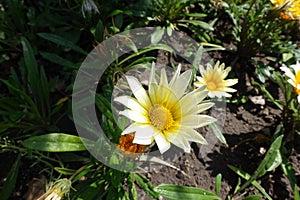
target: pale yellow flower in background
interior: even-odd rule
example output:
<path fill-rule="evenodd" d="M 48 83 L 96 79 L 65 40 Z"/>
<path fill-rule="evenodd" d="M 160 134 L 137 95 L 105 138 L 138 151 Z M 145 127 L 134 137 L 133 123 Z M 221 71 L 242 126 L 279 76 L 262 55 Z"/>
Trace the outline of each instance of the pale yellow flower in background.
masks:
<path fill-rule="evenodd" d="M 134 97 L 126 96 L 121 96 L 114 99 L 115 101 L 124 105 L 128 108 L 120 112 L 121 115 L 125 116 L 134 122 L 123 131 L 122 135 L 135 132 L 133 143 L 144 145 L 148 145 L 155 141 L 161 154 L 162 154 L 170 148 L 171 143 L 182 149 L 186 152 L 190 152 L 191 148 L 189 142 L 190 141 L 206 144 L 206 140 L 194 129 L 207 125 L 216 121 L 216 119 L 207 115 L 200 114 L 201 112 L 210 108 L 215 104 L 211 102 L 203 101 L 207 96 L 208 92 L 205 91 L 205 87 L 201 87 L 191 92 L 187 93 L 186 91 L 190 82 L 192 74 L 191 69 L 180 75 L 180 65 L 169 83 L 168 81 L 165 69 L 161 70 L 159 83 L 158 84 L 155 78 L 155 66 L 153 63 L 149 80 L 148 92 L 145 90 L 140 82 L 134 76 L 126 76 L 127 81 Z"/>
<path fill-rule="evenodd" d="M 225 79 L 232 68 L 228 67 L 225 69 L 225 64 L 223 63 L 222 62 L 221 66 L 219 61 L 217 61 L 217 62 L 213 68 L 208 62 L 206 69 L 205 69 L 201 64 L 199 68 L 201 77 L 200 75 L 196 77 L 197 81 L 193 84 L 197 87 L 201 87 L 207 85 L 207 86 L 206 90 L 209 91 L 208 95 L 210 98 L 217 97 L 219 98 L 224 97 L 231 97 L 231 92 L 236 92 L 236 90 L 229 87 L 235 85 L 238 81 L 238 79 L 229 79 L 225 80 Z"/>
<path fill-rule="evenodd" d="M 286 73 L 284 74 L 289 78 L 288 81 L 294 88 L 295 93 L 298 95 L 297 97 L 299 104 L 300 102 L 300 64 L 298 61 L 295 65 L 291 65 L 291 67 L 294 71 L 293 73 L 290 68 L 289 68 L 285 66 L 279 68 Z"/>
<path fill-rule="evenodd" d="M 47 191 L 47 192 L 37 199 L 38 200 L 60 200 L 65 196 L 69 194 L 71 187 L 71 182 L 69 179 L 63 178 L 65 179 L 60 179 L 54 182 Z"/>
<path fill-rule="evenodd" d="M 300 19 L 300 0 L 271 0 L 271 2 L 272 4 L 280 9 L 282 9 L 282 12 L 280 14 L 283 19 Z"/>

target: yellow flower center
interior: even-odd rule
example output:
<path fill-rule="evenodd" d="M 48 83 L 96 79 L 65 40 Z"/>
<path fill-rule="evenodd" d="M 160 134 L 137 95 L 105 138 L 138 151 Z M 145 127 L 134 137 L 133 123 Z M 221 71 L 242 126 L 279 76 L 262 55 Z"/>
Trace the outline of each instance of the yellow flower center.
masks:
<path fill-rule="evenodd" d="M 295 86 L 295 91 L 299 96 L 300 92 L 300 86 L 299 88 L 300 82 L 300 71 L 299 71 L 297 72 L 296 73 L 295 80 L 296 88 Z"/>
<path fill-rule="evenodd" d="M 217 89 L 217 85 L 214 81 L 211 81 L 207 82 L 207 90 L 212 91 L 216 90 Z"/>
<path fill-rule="evenodd" d="M 156 104 L 152 106 L 149 113 L 149 117 L 152 125 L 159 130 L 165 130 L 171 127 L 174 121 L 171 113 L 168 109 L 161 105 Z"/>

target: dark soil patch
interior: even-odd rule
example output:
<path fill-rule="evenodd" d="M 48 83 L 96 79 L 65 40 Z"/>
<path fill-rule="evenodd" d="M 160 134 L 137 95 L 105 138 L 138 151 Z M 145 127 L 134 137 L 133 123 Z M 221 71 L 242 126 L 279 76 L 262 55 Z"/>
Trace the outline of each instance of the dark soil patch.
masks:
<path fill-rule="evenodd" d="M 253 173 L 260 163 L 269 147 L 277 121 L 269 118 L 277 119 L 278 111 L 268 107 L 260 111 L 268 110 L 269 114 L 264 116 L 258 116 L 246 110 L 247 104 L 243 105 L 232 104 L 228 106 L 226 113 L 226 120 L 223 129 L 224 135 L 228 143 L 228 148 L 218 142 L 207 155 L 199 155 L 199 151 L 200 145 L 192 143 L 193 151 L 189 154 L 185 154 L 173 164 L 189 176 L 185 176 L 182 172 L 166 167 L 157 172 L 152 172 L 147 175 L 154 185 L 165 184 L 175 184 L 196 187 L 206 189 L 211 191 L 215 191 L 215 178 L 218 173 L 222 174 L 222 180 L 221 197 L 225 200 L 227 195 L 232 194 L 238 182 L 239 177 L 228 167 L 229 164 L 242 169 L 250 174 Z M 262 186 L 273 199 L 293 199 L 293 191 L 287 178 L 279 167 L 275 172 L 268 173 L 258 180 Z M 290 161 L 292 162 L 297 178 L 298 186 L 300 182 L 300 165 L 299 146 L 291 152 Z M 250 186 L 235 198 L 240 199 L 251 194 L 260 194 L 256 187 Z M 141 199 L 152 199 L 141 194 Z M 296 139 L 299 141 L 299 137 Z"/>
<path fill-rule="evenodd" d="M 222 131 L 228 143 L 227 147 L 219 142 L 214 145 L 208 153 L 204 155 L 199 152 L 201 145 L 192 143 L 193 151 L 189 154 L 184 154 L 172 164 L 185 173 L 176 170 L 168 167 L 164 167 L 158 171 L 151 172 L 146 175 L 155 186 L 162 184 L 173 184 L 196 187 L 212 191 L 215 191 L 215 181 L 217 174 L 222 173 L 222 181 L 221 196 L 224 200 L 228 195 L 233 194 L 235 188 L 238 183 L 239 177 L 227 166 L 230 165 L 237 167 L 250 174 L 254 172 L 264 157 L 271 143 L 276 127 L 280 122 L 281 111 L 265 98 L 256 88 L 251 85 L 251 81 L 257 79 L 253 73 L 238 74 L 240 82 L 234 87 L 239 91 L 233 97 L 243 96 L 247 96 L 247 102 L 242 104 L 232 103 L 227 103 L 226 116 Z M 287 178 L 279 166 L 274 172 L 269 172 L 257 180 L 270 196 L 274 199 L 293 199 L 293 190 Z M 295 147 L 290 154 L 289 159 L 293 166 L 296 176 L 297 185 L 300 185 L 300 150 L 299 141 L 300 137 L 296 135 L 295 142 Z M 242 199 L 248 195 L 261 193 L 253 186 L 250 186 L 235 197 L 235 199 Z M 169 54 L 165 52 L 159 52 L 158 55 L 157 63 L 168 65 L 171 59 Z M 270 89 L 273 96 L 280 99 L 282 95 L 277 86 L 267 81 L 266 87 Z M 139 199 L 152 199 L 139 189 Z M 183 64 L 183 69 L 191 68 L 190 64 Z M 204 136 L 206 132 L 202 130 Z"/>

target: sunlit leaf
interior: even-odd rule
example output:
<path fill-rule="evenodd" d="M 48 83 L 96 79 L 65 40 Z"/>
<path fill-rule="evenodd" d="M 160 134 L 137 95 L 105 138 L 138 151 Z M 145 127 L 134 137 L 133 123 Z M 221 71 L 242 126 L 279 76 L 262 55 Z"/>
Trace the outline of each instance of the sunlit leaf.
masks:
<path fill-rule="evenodd" d="M 197 199 L 206 200 L 220 200 L 222 199 L 215 194 L 209 191 L 203 189 L 192 187 L 183 186 L 170 184 L 163 184 L 158 186 L 157 186 L 153 189 L 162 196 L 172 200 L 183 200 L 181 199 L 188 200 L 193 200 Z"/>
<path fill-rule="evenodd" d="M 47 134 L 39 136 L 34 136 L 27 139 L 22 142 L 23 145 L 27 148 L 41 151 L 54 152 L 59 152 L 78 151 L 82 151 L 87 150 L 82 142 L 82 140 L 78 136 L 70 135 L 62 133 L 49 133 L 51 134 Z"/>

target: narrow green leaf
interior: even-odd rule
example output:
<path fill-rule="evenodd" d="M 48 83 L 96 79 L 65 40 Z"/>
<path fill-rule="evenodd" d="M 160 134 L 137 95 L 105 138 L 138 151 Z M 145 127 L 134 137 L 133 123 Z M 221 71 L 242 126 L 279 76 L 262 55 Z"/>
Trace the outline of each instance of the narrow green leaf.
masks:
<path fill-rule="evenodd" d="M 187 13 L 186 16 L 195 17 L 202 18 L 208 16 L 206 14 L 202 13 Z"/>
<path fill-rule="evenodd" d="M 227 142 L 224 136 L 220 130 L 216 123 L 212 123 L 210 124 L 209 125 L 209 126 L 212 130 L 215 135 L 223 144 L 227 144 Z"/>
<path fill-rule="evenodd" d="M 152 197 L 156 199 L 160 196 L 159 195 L 155 190 L 155 189 L 149 180 L 142 175 L 140 174 L 134 174 L 135 178 L 135 179 L 139 185 L 139 186 L 143 188 L 143 189 L 146 193 L 147 194 Z"/>
<path fill-rule="evenodd" d="M 299 189 L 298 191 L 298 187 L 295 183 L 294 190 L 294 200 L 300 200 Z"/>
<path fill-rule="evenodd" d="M 283 147 L 282 146 L 281 153 L 281 154 L 283 161 L 281 164 L 281 167 L 284 173 L 287 177 L 289 181 L 292 188 L 294 188 L 294 199 L 300 200 L 299 194 L 298 187 L 296 183 L 296 179 L 294 170 L 292 165 L 289 161 L 286 155 L 286 151 L 288 151 Z"/>
<path fill-rule="evenodd" d="M 122 10 L 116 9 L 117 10 L 114 10 L 107 16 L 110 17 L 121 14 L 124 12 Z"/>
<path fill-rule="evenodd" d="M 223 175 L 219 173 L 216 178 L 216 193 L 219 197 L 220 196 L 221 184 L 222 176 Z"/>
<path fill-rule="evenodd" d="M 1 193 L 0 191 L 0 196 L 2 200 L 6 200 L 10 198 L 11 195 L 15 188 L 20 164 L 21 154 L 19 154 L 15 162 L 11 168 L 9 172 L 6 180 L 3 187 L 2 188 Z"/>
<path fill-rule="evenodd" d="M 58 167 L 54 167 L 54 170 L 63 175 L 73 175 L 76 171 L 76 170 L 65 168 Z"/>
<path fill-rule="evenodd" d="M 96 29 L 94 35 L 95 39 L 99 42 L 102 42 L 104 39 L 104 26 L 102 21 L 100 19 L 97 25 L 96 24 Z"/>
<path fill-rule="evenodd" d="M 277 102 L 274 98 L 268 91 L 265 87 L 265 86 L 254 81 L 250 82 L 253 84 L 251 85 L 258 86 L 261 91 L 277 106 L 280 110 L 283 110 L 283 108 L 281 104 Z"/>
<path fill-rule="evenodd" d="M 133 173 L 130 173 L 128 177 L 128 184 L 130 189 L 129 191 L 129 195 L 130 199 L 134 200 L 138 200 L 138 195 L 134 181 L 135 181 L 135 178 Z"/>
<path fill-rule="evenodd" d="M 170 184 L 162 184 L 158 186 L 153 189 L 162 196 L 172 200 L 183 200 L 181 199 L 190 200 L 198 199 L 205 200 L 220 200 L 222 199 L 215 194 L 209 191 L 203 189 L 192 187 L 183 186 Z"/>
<path fill-rule="evenodd" d="M 241 177 L 244 179 L 249 180 L 251 177 L 251 175 L 247 173 L 242 170 L 231 165 L 229 165 L 227 166 Z M 268 200 L 272 200 L 272 199 L 262 186 L 255 180 L 250 183 L 257 188 Z M 236 190 L 235 190 L 234 194 L 236 194 L 239 188 Z"/>
<path fill-rule="evenodd" d="M 279 159 L 278 156 L 280 156 L 280 153 L 279 153 L 282 141 L 283 135 L 281 135 L 276 138 L 267 152 L 265 157 L 260 164 L 254 173 L 251 177 L 251 178 L 246 181 L 241 187 L 239 191 L 240 191 L 244 189 L 255 180 L 260 177 L 264 175 L 267 171 L 270 171 L 274 169 L 281 164 L 281 156 Z"/>
<path fill-rule="evenodd" d="M 127 61 L 137 56 L 139 56 L 145 53 L 152 51 L 159 50 L 163 50 L 167 51 L 171 53 L 173 52 L 173 49 L 169 46 L 165 44 L 153 44 L 149 46 L 138 51 L 139 52 L 134 53 L 129 56 L 125 58 L 121 61 L 120 60 L 119 65 L 121 65 Z"/>
<path fill-rule="evenodd" d="M 37 89 L 37 87 L 39 80 L 38 81 L 39 74 L 37 66 L 37 64 L 32 47 L 31 46 L 27 39 L 23 37 L 21 37 L 21 42 L 23 49 L 23 53 L 25 64 L 26 70 L 28 77 L 27 77 L 32 89 L 33 95 L 37 96 L 38 87 Z"/>
<path fill-rule="evenodd" d="M 59 56 L 57 54 L 45 52 L 40 52 L 41 56 L 45 59 L 53 63 L 66 67 L 74 69 L 78 69 L 78 64 L 74 64 L 74 63 Z"/>
<path fill-rule="evenodd" d="M 201 61 L 202 55 L 204 51 L 202 44 L 198 49 L 196 53 L 195 57 L 192 64 L 193 66 L 193 73 L 196 74 L 197 72 Z"/>
<path fill-rule="evenodd" d="M 85 55 L 88 53 L 81 48 L 72 42 L 58 35 L 53 34 L 49 33 L 38 33 L 37 35 L 44 39 L 48 40 L 56 44 L 66 47 L 70 48 L 75 51 Z"/>
<path fill-rule="evenodd" d="M 82 142 L 80 137 L 72 135 L 61 133 L 50 133 L 52 134 L 48 134 L 39 136 L 34 136 L 27 139 L 22 142 L 23 145 L 27 148 L 36 150 L 40 151 L 55 152 L 59 152 L 78 151 L 82 151 L 87 150 Z"/>
<path fill-rule="evenodd" d="M 26 102 L 30 105 L 30 109 L 31 109 L 33 113 L 35 113 L 37 118 L 40 118 L 41 117 L 38 109 L 36 105 L 30 97 L 23 91 L 18 88 L 14 87 L 12 84 L 5 80 L 1 79 L 0 80 L 0 81 L 4 83 L 8 88 L 16 92 L 17 94 L 17 96 L 19 96 Z"/>
<path fill-rule="evenodd" d="M 179 20 L 179 22 L 192 24 L 193 25 L 198 26 L 206 30 L 213 31 L 214 29 L 211 25 L 205 22 L 197 20 Z"/>

